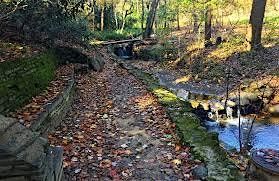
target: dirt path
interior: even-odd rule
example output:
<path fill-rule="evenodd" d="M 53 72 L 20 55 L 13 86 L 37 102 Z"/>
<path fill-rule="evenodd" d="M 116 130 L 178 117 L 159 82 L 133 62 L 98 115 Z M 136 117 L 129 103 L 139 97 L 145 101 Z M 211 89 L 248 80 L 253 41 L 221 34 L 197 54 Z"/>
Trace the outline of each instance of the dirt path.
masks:
<path fill-rule="evenodd" d="M 77 91 L 72 111 L 66 117 L 62 124 L 49 138 L 52 144 L 57 145 L 62 145 L 64 149 L 64 169 L 66 180 L 186 180 L 191 179 L 191 169 L 189 148 L 179 144 L 178 139 L 175 133 L 175 125 L 169 120 L 163 107 L 158 104 L 155 97 L 146 90 L 145 86 L 134 77 L 121 68 L 111 60 L 107 60 L 105 69 L 100 73 L 93 72 L 83 75 L 77 76 Z"/>

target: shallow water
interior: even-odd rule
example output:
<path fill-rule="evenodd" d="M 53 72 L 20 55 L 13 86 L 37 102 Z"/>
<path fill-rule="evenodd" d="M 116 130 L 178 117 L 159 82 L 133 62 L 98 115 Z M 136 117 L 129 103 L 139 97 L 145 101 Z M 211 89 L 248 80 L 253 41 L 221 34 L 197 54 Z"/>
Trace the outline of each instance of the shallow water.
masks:
<path fill-rule="evenodd" d="M 279 150 L 279 118 L 274 118 L 278 121 L 271 120 L 272 118 L 269 120 L 264 122 L 256 121 L 254 124 L 249 141 L 252 149 L 269 148 Z M 223 120 L 216 119 L 215 121 L 204 121 L 205 126 L 210 132 L 214 132 L 218 133 L 218 137 L 220 142 L 225 149 L 230 150 L 234 149 L 239 150 L 239 139 L 238 131 L 239 133 L 238 124 L 238 118 L 231 119 Z M 193 99 L 190 95 L 194 93 L 195 94 L 215 96 L 222 96 L 223 88 L 214 86 L 207 89 L 205 85 L 201 89 L 200 85 L 196 87 L 192 85 L 184 84 L 183 83 L 175 84 L 175 78 L 171 75 L 167 73 L 163 72 L 159 72 L 156 76 L 159 80 L 160 84 L 167 87 L 178 95 L 180 89 L 190 92 L 187 95 L 188 98 L 184 98 L 180 96 L 177 96 L 185 100 L 196 100 L 196 98 Z M 248 132 L 252 121 L 251 119 L 242 117 L 241 120 L 242 140 L 244 143 L 247 139 Z M 268 122 L 270 124 L 264 124 Z"/>
<path fill-rule="evenodd" d="M 255 123 L 251 132 L 250 140 L 252 148 L 253 149 L 268 148 L 275 149 L 279 150 L 279 125 L 277 124 L 268 124 L 258 123 L 259 122 Z M 209 132 L 216 132 L 219 134 L 218 137 L 220 142 L 224 147 L 224 148 L 229 150 L 234 149 L 240 150 L 239 149 L 239 136 L 238 131 L 239 133 L 238 126 L 238 119 L 236 118 L 232 120 L 228 120 L 226 124 L 221 124 L 220 122 L 210 121 L 205 121 L 205 124 Z M 242 133 L 241 135 L 244 143 L 247 139 L 247 135 L 251 124 L 251 120 L 248 119 L 250 118 L 241 118 L 241 129 Z"/>

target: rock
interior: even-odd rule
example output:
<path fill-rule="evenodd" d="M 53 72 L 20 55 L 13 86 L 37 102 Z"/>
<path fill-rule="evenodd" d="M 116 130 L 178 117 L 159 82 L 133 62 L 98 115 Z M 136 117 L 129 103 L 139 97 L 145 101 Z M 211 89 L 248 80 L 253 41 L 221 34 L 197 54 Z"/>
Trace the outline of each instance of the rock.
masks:
<path fill-rule="evenodd" d="M 209 103 L 207 102 L 202 102 L 200 105 L 202 106 L 204 110 L 208 111 L 210 108 Z"/>
<path fill-rule="evenodd" d="M 0 148 L 3 150 L 5 150 L 12 153 L 20 151 L 24 147 L 28 146 L 28 144 L 33 142 L 39 135 L 36 133 L 34 133 L 24 127 L 24 126 L 17 122 L 18 123 L 12 124 L 14 125 L 9 127 L 4 131 L 6 132 L 1 135 L 0 144 Z"/>
<path fill-rule="evenodd" d="M 7 128 L 9 127 L 16 122 L 17 122 L 17 120 L 12 118 L 8 118 L 1 115 L 0 116 L 0 135 L 3 135 Z"/>
<path fill-rule="evenodd" d="M 202 165 L 197 166 L 195 169 L 194 167 L 193 174 L 196 179 L 198 179 L 205 180 L 208 175 L 208 171 L 206 167 Z"/>
<path fill-rule="evenodd" d="M 47 139 L 40 137 L 38 132 L 33 132 L 29 129 L 20 124 L 18 120 L 10 118 L 5 117 L 0 115 L 0 175 L 6 179 L 4 180 L 25 180 L 28 176 L 28 180 L 61 180 L 63 175 L 62 161 L 63 159 L 63 152 L 62 148 L 54 148 L 49 146 Z"/>
<path fill-rule="evenodd" d="M 90 51 L 89 52 L 86 48 L 79 46 L 75 46 L 64 44 L 66 45 L 59 45 L 55 47 L 55 52 L 57 55 L 60 61 L 59 63 L 62 64 L 69 63 L 67 62 L 74 63 L 88 64 L 89 68 L 94 70 L 96 71 L 100 71 L 103 69 L 105 62 L 103 58 L 100 54 L 96 53 L 97 54 L 92 55 Z"/>
<path fill-rule="evenodd" d="M 191 105 L 193 108 L 197 108 L 198 107 L 200 103 L 198 101 L 194 100 L 191 100 L 189 101 Z"/>
<path fill-rule="evenodd" d="M 275 115 L 279 115 L 279 104 L 271 106 L 270 105 L 269 109 L 268 109 L 271 114 Z"/>
<path fill-rule="evenodd" d="M 227 106 L 232 107 L 236 106 L 236 103 L 234 101 L 228 100 L 227 101 Z M 226 100 L 225 99 L 221 101 L 224 105 L 226 101 Z"/>
<path fill-rule="evenodd" d="M 105 61 L 104 63 L 103 57 L 102 57 L 99 55 L 94 55 L 93 58 L 92 57 L 89 61 L 89 68 L 93 69 L 94 70 L 99 72 L 100 71 L 104 68 Z"/>
<path fill-rule="evenodd" d="M 256 101 L 258 99 L 258 95 L 254 93 L 248 92 L 241 92 L 240 99 L 240 105 L 243 106 L 250 104 L 250 102 Z M 238 104 L 238 95 L 234 95 L 233 97 L 232 95 L 232 100 Z"/>
<path fill-rule="evenodd" d="M 224 105 L 219 101 L 214 100 L 209 103 L 210 104 L 210 108 L 213 110 L 217 111 L 222 110 L 224 110 Z"/>
<path fill-rule="evenodd" d="M 177 93 L 177 96 L 182 99 L 184 100 L 188 100 L 189 92 L 183 89 L 179 89 Z"/>

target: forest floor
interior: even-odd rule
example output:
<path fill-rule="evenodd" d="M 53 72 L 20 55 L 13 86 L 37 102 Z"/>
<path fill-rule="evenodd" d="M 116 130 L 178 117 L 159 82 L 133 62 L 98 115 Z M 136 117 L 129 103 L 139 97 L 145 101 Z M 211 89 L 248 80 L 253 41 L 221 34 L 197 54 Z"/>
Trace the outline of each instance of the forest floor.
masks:
<path fill-rule="evenodd" d="M 263 82 L 267 82 L 272 79 L 270 85 L 275 92 L 279 92 L 279 48 L 278 35 L 263 34 L 263 43 L 264 49 L 257 51 L 248 51 L 245 39 L 245 27 L 240 27 L 231 32 L 224 31 L 221 38 L 226 39 L 219 45 L 214 45 L 208 48 L 204 48 L 203 42 L 197 39 L 197 36 L 192 33 L 190 29 L 184 28 L 175 31 L 166 38 L 158 38 L 158 43 L 155 45 L 145 45 L 137 47 L 138 59 L 130 61 L 133 65 L 142 70 L 157 75 L 163 75 L 160 77 L 175 86 L 183 85 L 184 87 L 192 92 L 209 95 L 225 95 L 227 83 L 230 91 L 234 91 L 240 84 L 244 88 L 254 85 L 261 87 Z M 279 95 L 275 93 L 273 104 L 279 104 Z M 218 35 L 213 34 L 213 38 Z M 213 39 L 213 44 L 215 43 Z M 227 78 L 229 74 L 229 79 Z"/>
<path fill-rule="evenodd" d="M 72 109 L 67 115 L 63 122 L 49 138 L 52 145 L 62 145 L 64 150 L 64 171 L 66 180 L 177 180 L 186 180 L 193 177 L 192 170 L 200 161 L 196 160 L 192 160 L 189 147 L 181 145 L 176 134 L 176 126 L 168 117 L 165 110 L 157 101 L 154 95 L 147 91 L 145 85 L 115 63 L 110 58 L 106 57 L 106 66 L 102 72 L 92 72 L 82 75 L 76 76 L 77 90 Z"/>

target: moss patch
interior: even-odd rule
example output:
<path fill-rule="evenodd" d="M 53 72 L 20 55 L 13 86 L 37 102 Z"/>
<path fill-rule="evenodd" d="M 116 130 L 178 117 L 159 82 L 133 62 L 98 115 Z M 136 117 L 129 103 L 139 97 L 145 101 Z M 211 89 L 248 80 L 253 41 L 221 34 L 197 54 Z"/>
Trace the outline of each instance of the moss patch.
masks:
<path fill-rule="evenodd" d="M 133 74 L 140 79 L 147 85 L 148 89 L 154 93 L 158 98 L 159 102 L 165 106 L 170 117 L 176 124 L 178 133 L 184 143 L 188 144 L 192 147 L 192 151 L 195 157 L 202 160 L 206 163 L 208 170 L 208 180 L 243 180 L 243 177 L 235 166 L 227 157 L 225 151 L 220 148 L 217 134 L 213 133 L 208 133 L 204 128 L 200 126 L 200 121 L 195 114 L 192 113 L 192 109 L 189 103 L 181 100 L 174 94 L 163 87 L 159 85 L 158 81 L 154 77 L 149 74 L 145 73 L 140 70 L 134 68 L 130 68 L 129 72 Z"/>
<path fill-rule="evenodd" d="M 16 109 L 24 104 L 34 96 L 38 94 L 47 87 L 48 83 L 53 79 L 57 62 L 57 58 L 50 50 L 49 52 L 43 53 L 34 57 L 22 59 L 15 61 L 10 61 L 4 62 L 0 64 L 0 113 L 5 114 Z"/>

